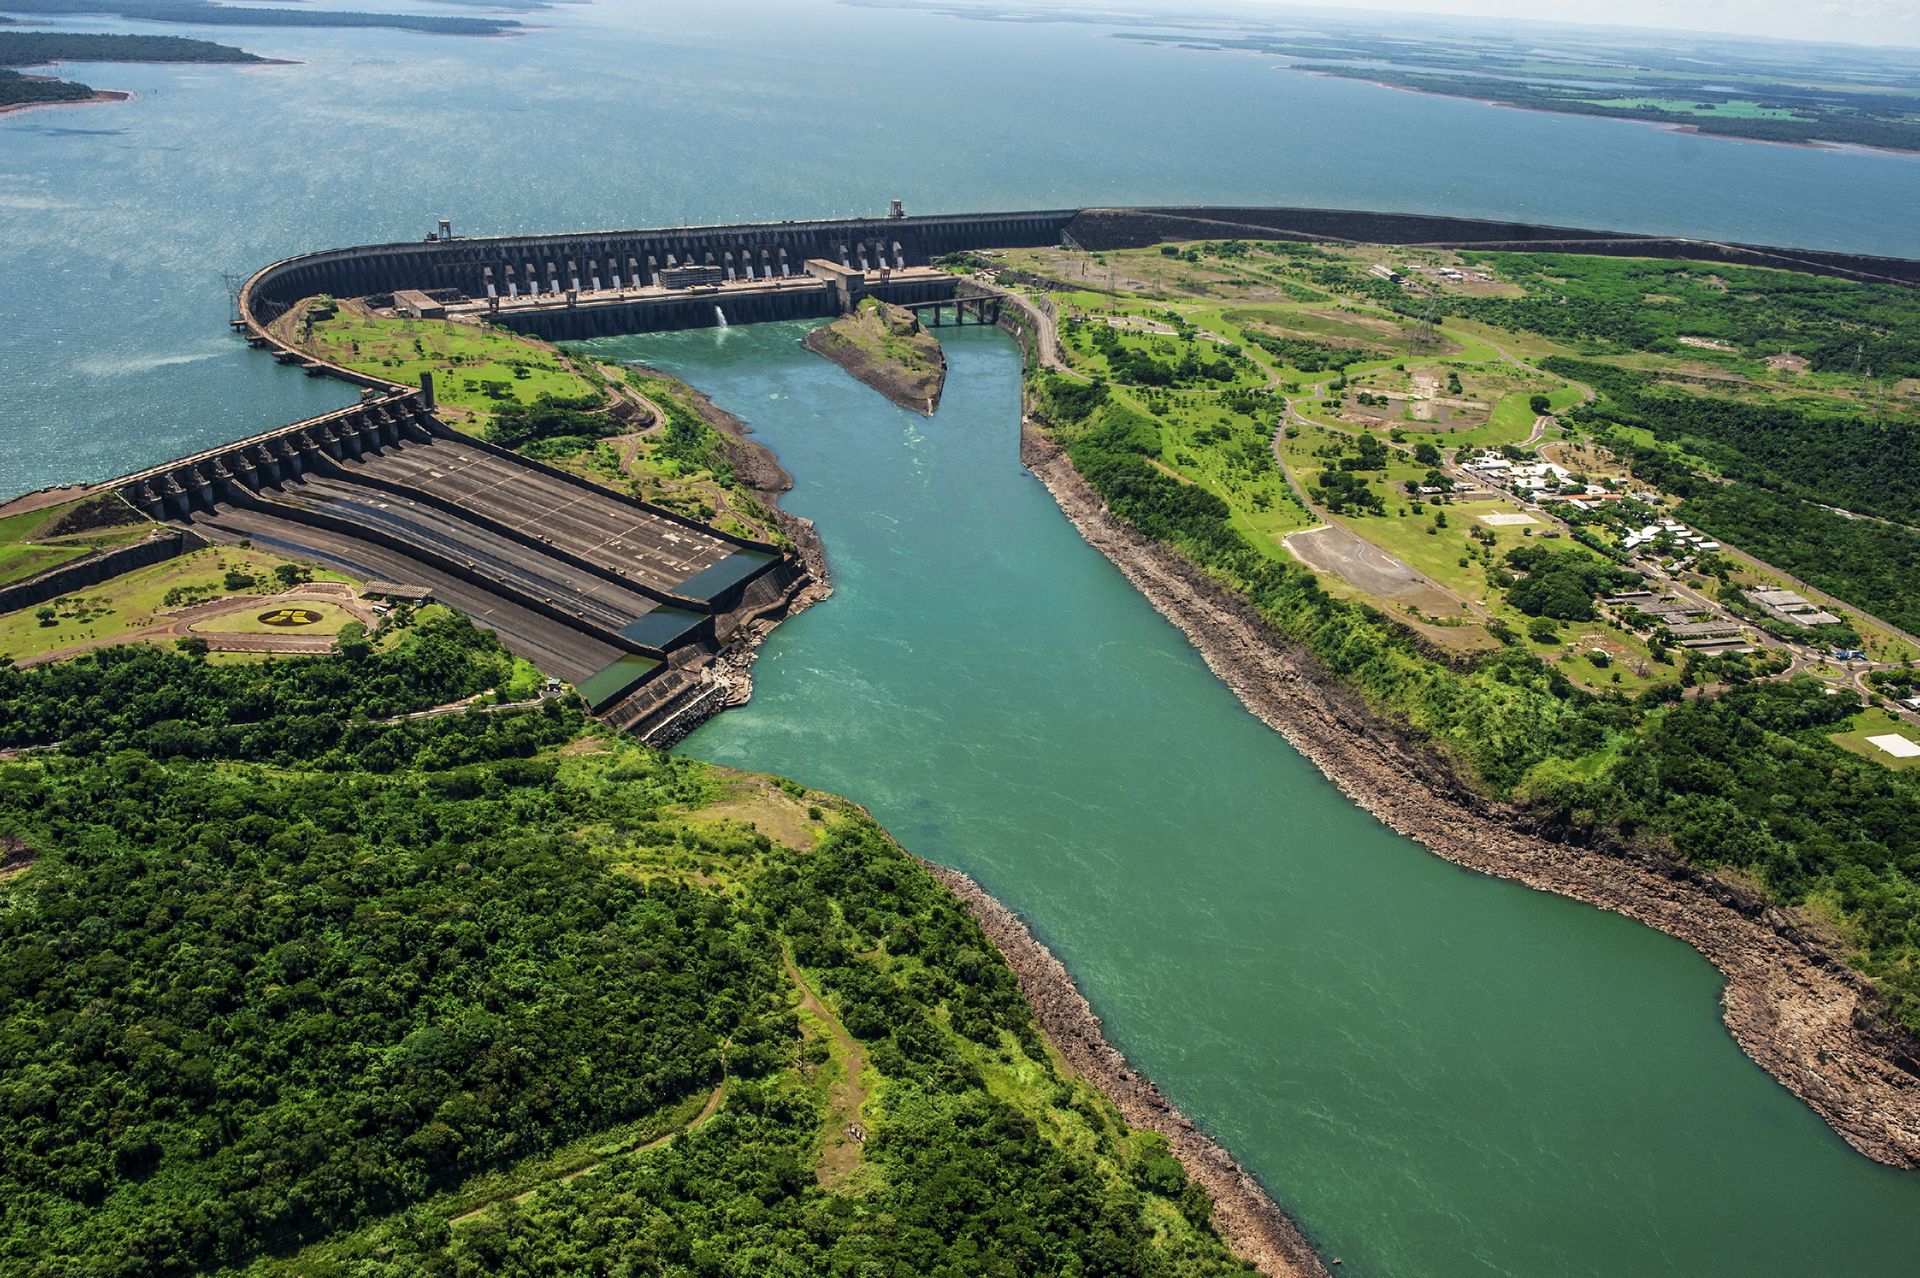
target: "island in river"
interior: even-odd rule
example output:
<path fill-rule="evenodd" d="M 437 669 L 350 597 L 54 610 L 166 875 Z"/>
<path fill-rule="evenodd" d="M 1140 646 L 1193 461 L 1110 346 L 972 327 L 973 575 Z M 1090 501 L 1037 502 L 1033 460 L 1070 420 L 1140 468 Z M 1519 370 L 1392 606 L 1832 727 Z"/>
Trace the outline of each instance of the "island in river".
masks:
<path fill-rule="evenodd" d="M 924 328 L 911 310 L 870 296 L 861 300 L 849 313 L 808 333 L 805 342 L 808 348 L 835 363 L 900 406 L 931 417 L 937 409 L 946 374 L 946 363 L 938 340 Z"/>

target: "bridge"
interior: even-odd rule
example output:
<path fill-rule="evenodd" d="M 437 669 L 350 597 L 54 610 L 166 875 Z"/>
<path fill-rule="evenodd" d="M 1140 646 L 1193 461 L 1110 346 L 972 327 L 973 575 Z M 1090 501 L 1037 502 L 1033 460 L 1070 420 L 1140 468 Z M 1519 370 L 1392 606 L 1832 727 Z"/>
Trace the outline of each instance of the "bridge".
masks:
<path fill-rule="evenodd" d="M 1001 316 L 1002 297 L 996 293 L 970 293 L 960 292 L 949 298 L 897 303 L 910 311 L 927 327 L 937 328 L 946 326 L 947 318 L 951 314 L 953 326 L 964 326 L 970 323 L 981 326 L 998 326 Z"/>

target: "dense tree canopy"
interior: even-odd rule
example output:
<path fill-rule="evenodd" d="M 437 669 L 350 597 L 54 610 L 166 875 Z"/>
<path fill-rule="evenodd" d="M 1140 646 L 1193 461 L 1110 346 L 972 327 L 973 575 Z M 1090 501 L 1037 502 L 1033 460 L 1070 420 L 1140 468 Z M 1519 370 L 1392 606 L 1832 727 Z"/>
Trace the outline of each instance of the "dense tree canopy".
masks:
<path fill-rule="evenodd" d="M 855 809 L 763 783 L 815 833 L 804 847 L 697 814 L 722 784 L 712 770 L 605 736 L 570 706 L 380 722 L 381 718 L 472 693 L 504 676 L 508 661 L 491 637 L 452 618 L 417 624 L 389 651 L 238 667 L 154 648 L 112 649 L 65 664 L 0 672 L 0 742 L 58 745 L 0 763 L 0 1193 L 7 1204 L 0 1270 L 41 1278 L 194 1274 L 229 1268 L 308 1274 L 975 1274 L 1244 1275 L 1208 1227 L 1209 1202 L 1154 1141 L 1128 1132 L 1097 1092 L 1056 1072 L 1006 965 L 955 900 Z M 829 1096 L 830 1034 L 796 1015 L 793 964 L 806 971 L 868 1060 L 867 1140 L 848 1183 L 821 1172 L 824 1141 L 848 1123 Z M 718 1110 L 679 1139 L 596 1156 L 593 1176 L 567 1181 L 544 1163 L 560 1146 L 691 1112 L 706 1097 Z M 540 1191 L 528 1199 L 469 1188 L 480 1175 Z"/>

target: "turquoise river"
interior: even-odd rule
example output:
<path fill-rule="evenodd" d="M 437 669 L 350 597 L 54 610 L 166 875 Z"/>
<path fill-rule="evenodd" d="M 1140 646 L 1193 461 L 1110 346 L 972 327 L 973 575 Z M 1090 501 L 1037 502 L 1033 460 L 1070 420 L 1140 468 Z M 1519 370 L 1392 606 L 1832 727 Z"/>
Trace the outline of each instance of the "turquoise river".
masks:
<path fill-rule="evenodd" d="M 1911 1275 L 1920 1252 L 1920 1179 L 1863 1160 L 1740 1052 L 1717 1018 L 1718 975 L 1688 947 L 1622 918 L 1455 868 L 1377 824 L 1237 702 L 1175 631 L 1076 532 L 1017 458 L 1019 354 L 999 333 L 946 331 L 951 371 L 941 411 L 930 421 L 898 409 L 797 344 L 802 326 L 777 325 L 593 343 L 598 353 L 650 362 L 686 377 L 747 419 L 797 479 L 788 507 L 817 521 L 828 542 L 836 594 L 775 632 L 758 666 L 755 700 L 700 729 L 683 750 L 857 797 L 914 852 L 968 872 L 1025 916 L 1065 960 L 1127 1054 L 1269 1185 L 1348 1275 Z"/>
<path fill-rule="evenodd" d="M 1719 1021 L 1717 975 L 1687 947 L 1616 917 L 1457 870 L 1378 826 L 1236 703 L 1187 646 L 1074 531 L 1016 459 L 1018 357 L 998 333 L 953 334 L 948 397 L 932 421 L 898 412 L 773 326 L 622 341 L 609 349 L 675 368 L 750 420 L 797 478 L 789 506 L 819 522 L 838 592 L 776 633 L 760 662 L 755 703 L 704 728 L 686 751 L 792 775 L 867 803 L 911 850 L 968 871 L 1028 919 L 1071 967 L 1119 1045 L 1291 1207 L 1343 1273 L 1375 1278 L 1920 1274 L 1920 1177 L 1869 1164 L 1740 1054 Z M 372 30 L 165 26 L 79 15 L 61 28 L 202 36 L 290 62 L 270 67 L 71 65 L 60 73 L 137 95 L 121 104 L 0 116 L 0 498 L 48 483 L 101 479 L 350 402 L 353 390 L 253 355 L 228 332 L 222 276 L 316 247 L 417 238 L 444 215 L 469 234 L 875 213 L 896 195 L 914 212 L 1206 201 L 1444 212 L 1920 256 L 1920 158 L 1687 137 L 1632 123 L 1516 111 L 1277 71 L 1265 60 L 1110 39 L 1154 20 L 989 21 L 826 0 L 603 1 L 531 10 L 522 36 L 463 40 Z M 449 8 L 419 0 L 315 0 L 304 8 Z"/>

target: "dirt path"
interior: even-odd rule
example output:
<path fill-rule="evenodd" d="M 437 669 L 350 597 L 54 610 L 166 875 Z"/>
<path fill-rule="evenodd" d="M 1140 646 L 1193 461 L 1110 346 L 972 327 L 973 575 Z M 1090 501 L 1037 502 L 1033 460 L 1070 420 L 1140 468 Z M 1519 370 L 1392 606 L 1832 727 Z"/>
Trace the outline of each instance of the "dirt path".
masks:
<path fill-rule="evenodd" d="M 677 1138 L 680 1132 L 670 1132 L 558 1176 L 519 1193 L 491 1200 L 450 1219 L 449 1224 L 456 1225 L 469 1222 L 486 1214 L 504 1202 L 523 1203 L 541 1190 L 555 1184 L 569 1183 L 599 1169 L 613 1158 L 640 1154 L 664 1146 Z M 691 1131 L 702 1125 L 714 1115 L 722 1103 L 727 1089 L 725 1078 L 712 1089 L 699 1113 L 686 1124 L 685 1131 Z"/>
<path fill-rule="evenodd" d="M 819 999 L 789 958 L 782 957 L 789 978 L 801 994 L 800 1007 L 819 1019 L 844 1053 L 844 1068 L 829 1092 L 829 1116 L 825 1125 L 823 1153 L 815 1172 L 821 1185 L 831 1188 L 844 1182 L 858 1166 L 864 1135 L 859 1116 L 868 1096 L 860 1078 L 865 1064 L 864 1053 L 833 1012 Z"/>

